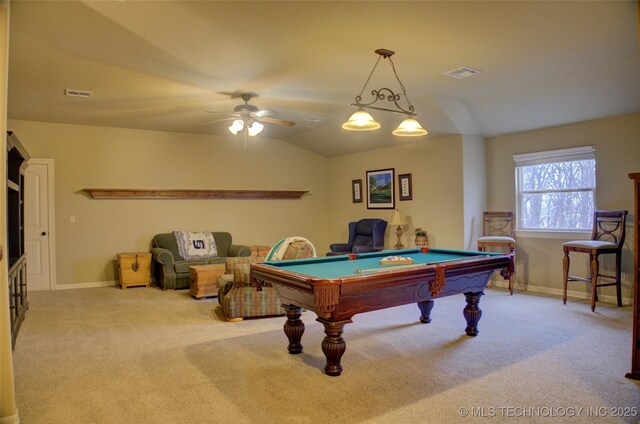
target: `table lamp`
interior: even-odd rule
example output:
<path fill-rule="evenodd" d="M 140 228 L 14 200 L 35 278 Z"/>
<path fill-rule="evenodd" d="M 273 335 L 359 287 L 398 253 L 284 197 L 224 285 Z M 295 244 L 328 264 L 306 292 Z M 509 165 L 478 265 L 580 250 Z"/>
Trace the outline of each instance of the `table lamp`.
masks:
<path fill-rule="evenodd" d="M 397 249 L 403 249 L 405 246 L 401 242 L 402 230 L 402 226 L 406 225 L 406 222 L 402 214 L 396 209 L 392 217 L 390 224 L 392 226 L 397 226 L 396 233 L 397 238 L 397 242 L 394 248 Z"/>

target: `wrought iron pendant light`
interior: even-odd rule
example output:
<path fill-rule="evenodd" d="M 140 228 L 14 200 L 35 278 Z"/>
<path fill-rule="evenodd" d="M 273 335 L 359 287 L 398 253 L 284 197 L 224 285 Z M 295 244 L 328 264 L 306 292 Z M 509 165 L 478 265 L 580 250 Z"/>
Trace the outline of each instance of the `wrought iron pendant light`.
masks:
<path fill-rule="evenodd" d="M 358 110 L 342 125 L 342 129 L 353 131 L 369 131 L 378 129 L 381 125 L 367 112 L 364 110 L 365 108 L 398 113 L 406 115 L 406 118 L 392 133 L 397 136 L 422 136 L 427 134 L 427 132 L 414 117 L 417 115 L 414 111 L 414 107 L 411 103 L 407 95 L 406 90 L 397 73 L 391 57 L 395 52 L 384 49 L 378 49 L 374 51 L 379 57 L 352 106 L 357 106 Z M 400 99 L 401 95 L 388 88 L 373 89 L 371 92 L 373 99 L 370 103 L 362 103 L 362 95 L 367 86 L 381 59 L 388 59 L 408 106 L 407 108 L 403 108 L 398 102 Z M 384 100 L 393 103 L 394 109 L 386 108 L 374 105 L 379 101 Z"/>

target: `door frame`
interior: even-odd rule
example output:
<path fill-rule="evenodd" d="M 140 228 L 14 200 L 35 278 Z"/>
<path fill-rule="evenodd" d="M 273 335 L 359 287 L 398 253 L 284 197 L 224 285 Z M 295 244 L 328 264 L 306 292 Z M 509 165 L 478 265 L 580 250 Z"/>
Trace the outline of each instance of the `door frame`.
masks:
<path fill-rule="evenodd" d="M 56 268 L 55 235 L 55 227 L 54 186 L 54 159 L 31 158 L 27 163 L 30 164 L 45 165 L 47 170 L 47 178 L 48 184 L 46 188 L 47 192 L 47 201 L 48 205 L 47 218 L 48 235 L 49 261 L 49 290 L 56 290 L 57 288 Z"/>

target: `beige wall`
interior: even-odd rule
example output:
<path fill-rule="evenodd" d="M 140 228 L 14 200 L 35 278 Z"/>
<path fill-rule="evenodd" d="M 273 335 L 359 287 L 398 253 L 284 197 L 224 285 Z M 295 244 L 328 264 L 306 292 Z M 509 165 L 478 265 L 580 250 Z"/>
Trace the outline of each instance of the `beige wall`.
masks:
<path fill-rule="evenodd" d="M 251 139 L 246 149 L 240 138 L 86 126 L 9 120 L 9 129 L 14 130 L 33 158 L 53 158 L 55 166 L 56 265 L 58 285 L 112 281 L 116 280 L 114 261 L 117 252 L 148 251 L 153 234 L 175 230 L 199 230 L 230 231 L 236 244 L 273 244 L 283 237 L 297 235 L 310 239 L 321 252 L 328 248 L 329 217 L 328 159 L 282 141 L 259 138 Z M 82 188 L 228 189 L 308 190 L 301 200 L 95 200 L 82 192 Z M 70 224 L 70 216 L 75 216 L 76 223 Z"/>
<path fill-rule="evenodd" d="M 10 128 L 16 132 L 33 157 L 55 159 L 57 284 L 89 283 L 115 280 L 113 260 L 117 251 L 148 250 L 151 237 L 156 233 L 177 229 L 230 231 L 238 244 L 271 244 L 286 235 L 302 235 L 314 241 L 320 255 L 327 251 L 329 243 L 347 241 L 347 222 L 367 217 L 391 219 L 392 210 L 367 209 L 366 203 L 351 203 L 351 179 L 362 179 L 366 185 L 366 170 L 394 168 L 397 174 L 412 173 L 414 200 L 395 203 L 408 219 L 402 238 L 404 246 L 413 246 L 413 230 L 419 226 L 427 229 L 433 247 L 473 249 L 479 232 L 482 209 L 509 210 L 515 208 L 513 154 L 589 144 L 595 144 L 598 164 L 597 206 L 604 209 L 625 208 L 632 211 L 631 187 L 626 173 L 640 170 L 639 118 L 633 115 L 490 138 L 486 141 L 476 136 L 456 135 L 401 144 L 394 147 L 328 159 L 277 140 L 254 139 L 246 150 L 237 138 L 9 120 Z M 80 191 L 86 187 L 131 188 L 185 188 L 309 190 L 310 194 L 299 200 L 92 200 Z M 519 238 L 518 243 L 519 286 L 561 289 L 561 240 Z M 627 249 L 623 266 L 631 279 L 631 253 Z M 395 229 L 388 228 L 385 246 L 395 245 Z M 629 296 L 631 285 L 627 282 L 624 295 Z M 69 224 L 69 216 L 76 216 L 76 224 Z M 630 233 L 626 245 L 631 246 L 632 237 Z"/>
<path fill-rule="evenodd" d="M 346 242 L 348 237 L 347 222 L 365 218 L 382 218 L 390 222 L 393 210 L 367 209 L 365 188 L 363 203 L 352 203 L 351 180 L 361 179 L 366 186 L 366 171 L 380 169 L 395 168 L 397 186 L 397 174 L 412 173 L 413 201 L 399 201 L 396 193 L 396 206 L 407 218 L 408 224 L 403 229 L 402 244 L 408 247 L 414 247 L 414 229 L 419 226 L 427 230 L 431 246 L 443 248 L 464 248 L 463 166 L 462 162 L 463 148 L 462 136 L 455 135 L 434 139 L 429 138 L 399 146 L 333 158 L 329 162 L 330 214 L 331 242 Z M 390 248 L 396 243 L 395 228 L 388 228 L 385 240 L 385 247 Z"/>
<path fill-rule="evenodd" d="M 8 263 L 6 259 L 7 231 L 5 223 L 0 226 L 0 247 L 4 253 L 0 259 L 0 422 L 8 424 L 20 422 L 15 400 L 13 364 L 8 285 Z M 0 134 L 6 134 L 7 86 L 8 72 L 9 29 L 10 17 L 10 1 L 1 0 L 0 5 Z M 2 224 L 7 222 L 6 209 L 6 180 L 3 176 L 1 180 L 0 209 L 0 219 Z M 2 136 L 0 155 L 0 175 L 6 176 L 6 163 L 7 157 L 6 136 Z"/>
<path fill-rule="evenodd" d="M 482 213 L 486 208 L 487 197 L 486 182 L 487 175 L 486 170 L 486 147 L 484 138 L 477 136 L 463 135 L 463 182 L 464 204 L 464 248 L 468 250 L 477 250 L 477 238 L 482 235 Z"/>
<path fill-rule="evenodd" d="M 588 145 L 595 145 L 597 181 L 596 204 L 597 209 L 625 209 L 632 213 L 634 208 L 631 181 L 628 177 L 628 173 L 640 171 L 640 114 L 629 115 L 489 138 L 487 142 L 488 192 L 488 208 L 496 210 L 515 210 L 515 170 L 512 156 L 516 154 Z M 560 293 L 562 286 L 562 243 L 568 239 L 546 239 L 518 237 L 517 261 L 518 265 L 518 286 L 530 288 L 541 288 L 552 293 Z M 627 276 L 627 281 L 623 282 L 623 296 L 631 299 L 633 275 L 633 233 L 632 229 L 633 215 L 627 221 L 627 236 L 623 253 L 623 270 Z M 571 265 L 571 271 L 586 273 L 586 255 L 576 255 Z M 589 289 L 577 282 L 571 284 L 572 290 L 586 294 Z M 602 262 L 606 270 L 612 270 L 614 266 L 612 258 L 605 258 Z M 613 287 L 602 288 L 607 296 L 616 295 Z"/>

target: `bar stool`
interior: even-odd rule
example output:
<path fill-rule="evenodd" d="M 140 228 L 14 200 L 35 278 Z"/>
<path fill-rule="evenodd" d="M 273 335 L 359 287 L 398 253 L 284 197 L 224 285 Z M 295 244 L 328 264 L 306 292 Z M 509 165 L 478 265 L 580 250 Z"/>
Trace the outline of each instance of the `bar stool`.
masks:
<path fill-rule="evenodd" d="M 514 237 L 513 216 L 513 211 L 485 212 L 483 214 L 483 236 L 478 238 L 477 243 L 477 249 L 482 252 L 487 251 L 487 248 L 507 248 L 514 257 L 514 267 L 515 265 L 515 255 L 516 241 Z M 510 295 L 513 295 L 513 284 L 515 277 L 515 269 L 509 278 L 509 287 Z"/>
<path fill-rule="evenodd" d="M 563 261 L 563 304 L 566 304 L 567 296 L 567 281 L 582 281 L 591 283 L 592 289 L 591 310 L 595 312 L 595 304 L 598 299 L 597 287 L 616 286 L 618 308 L 622 306 L 621 293 L 621 257 L 625 236 L 625 224 L 628 211 L 624 210 L 604 211 L 597 209 L 594 213 L 592 235 L 591 240 L 576 240 L 563 243 L 564 256 Z M 588 278 L 569 275 L 570 260 L 569 256 L 570 252 L 586 253 L 590 255 L 590 274 Z M 615 254 L 615 276 L 599 274 L 599 258 L 600 254 Z M 614 280 L 614 283 L 597 284 L 598 277 Z"/>

